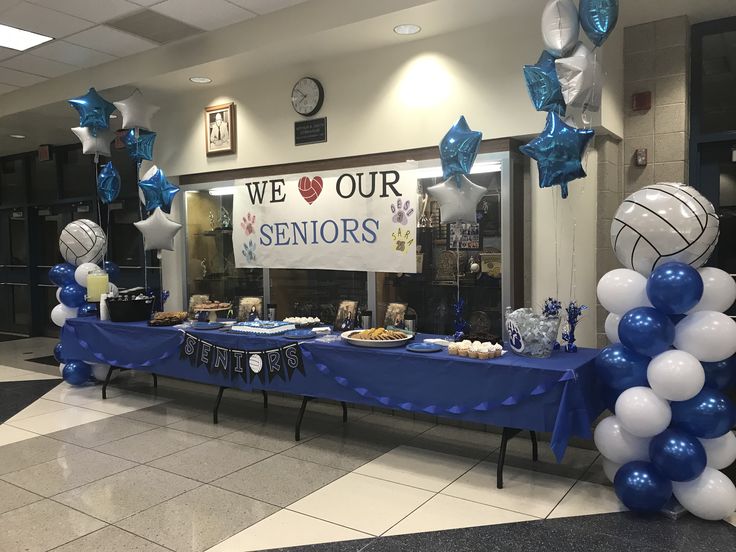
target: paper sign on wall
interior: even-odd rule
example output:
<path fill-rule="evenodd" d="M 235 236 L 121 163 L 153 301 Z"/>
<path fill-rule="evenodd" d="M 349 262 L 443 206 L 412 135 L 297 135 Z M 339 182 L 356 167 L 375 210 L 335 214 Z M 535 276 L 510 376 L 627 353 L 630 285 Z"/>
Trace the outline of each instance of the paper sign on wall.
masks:
<path fill-rule="evenodd" d="M 236 267 L 303 268 L 416 273 L 415 255 L 417 183 L 416 164 L 405 164 L 254 179 L 244 179 L 235 181 L 233 246 Z"/>

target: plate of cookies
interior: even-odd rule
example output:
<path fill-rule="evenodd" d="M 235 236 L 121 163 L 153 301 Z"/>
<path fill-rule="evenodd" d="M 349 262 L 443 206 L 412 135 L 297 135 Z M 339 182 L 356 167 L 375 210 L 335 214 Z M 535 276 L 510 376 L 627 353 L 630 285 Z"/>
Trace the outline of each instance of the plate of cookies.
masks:
<path fill-rule="evenodd" d="M 372 348 L 385 348 L 405 346 L 413 338 L 413 334 L 400 330 L 388 329 L 380 327 L 361 330 L 354 330 L 343 332 L 340 337 L 347 342 L 353 345 Z"/>

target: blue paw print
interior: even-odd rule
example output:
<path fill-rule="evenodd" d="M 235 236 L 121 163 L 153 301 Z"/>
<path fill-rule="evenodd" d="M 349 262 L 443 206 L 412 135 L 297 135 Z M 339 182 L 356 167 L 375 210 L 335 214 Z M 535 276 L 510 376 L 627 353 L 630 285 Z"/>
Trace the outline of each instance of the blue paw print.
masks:
<path fill-rule="evenodd" d="M 523 350 L 523 341 L 521 337 L 520 332 L 518 328 L 514 322 L 508 321 L 507 324 L 507 330 L 509 338 L 509 343 L 512 348 L 517 352 Z"/>
<path fill-rule="evenodd" d="M 248 243 L 243 245 L 242 253 L 248 262 L 253 262 L 256 260 L 256 247 L 255 243 L 250 239 Z"/>

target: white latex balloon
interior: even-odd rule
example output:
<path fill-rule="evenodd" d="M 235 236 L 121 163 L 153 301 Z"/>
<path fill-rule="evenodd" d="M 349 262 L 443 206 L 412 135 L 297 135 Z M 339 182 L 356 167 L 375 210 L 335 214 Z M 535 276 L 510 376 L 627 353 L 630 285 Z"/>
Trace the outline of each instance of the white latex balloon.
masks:
<path fill-rule="evenodd" d="M 57 288 L 56 294 L 56 298 L 59 303 L 61 302 L 60 296 L 61 288 Z"/>
<path fill-rule="evenodd" d="M 602 276 L 597 287 L 597 294 L 599 301 L 604 308 L 610 312 L 622 315 L 634 308 L 642 306 L 651 306 L 646 293 L 647 278 L 632 270 L 620 268 L 610 271 Z"/>
<path fill-rule="evenodd" d="M 115 138 L 115 133 L 108 128 L 106 129 L 97 128 L 94 135 L 91 128 L 87 127 L 75 127 L 71 129 L 81 142 L 83 147 L 83 154 L 97 154 L 110 157 L 110 144 Z"/>
<path fill-rule="evenodd" d="M 85 288 L 87 287 L 87 278 L 90 271 L 98 270 L 101 268 L 99 266 L 93 263 L 82 263 L 76 268 L 74 278 L 75 276 L 76 283 Z"/>
<path fill-rule="evenodd" d="M 607 458 L 602 457 L 602 467 L 605 474 L 608 479 L 612 484 L 614 482 L 615 476 L 618 470 L 622 464 L 617 463 L 613 462 Z"/>
<path fill-rule="evenodd" d="M 579 33 L 579 24 L 577 8 L 572 0 L 549 0 L 543 9 L 541 25 L 542 36 L 546 50 L 556 57 L 559 57 L 572 49 L 578 41 Z"/>
<path fill-rule="evenodd" d="M 676 325 L 676 333 L 674 344 L 676 348 L 688 352 L 702 362 L 718 362 L 726 359 L 736 354 L 736 322 L 724 313 L 712 311 L 700 311 L 688 315 Z"/>
<path fill-rule="evenodd" d="M 732 430 L 719 437 L 712 439 L 699 439 L 705 449 L 707 457 L 707 466 L 718 470 L 723 469 L 731 465 L 736 459 L 736 435 Z"/>
<path fill-rule="evenodd" d="M 634 436 L 643 438 L 652 437 L 664 431 L 669 425 L 671 421 L 671 410 L 668 402 L 658 397 L 649 387 L 637 386 L 625 390 L 618 398 L 615 405 L 615 412 L 617 417 L 625 430 Z"/>
<path fill-rule="evenodd" d="M 617 416 L 609 416 L 601 421 L 596 428 L 594 434 L 594 439 L 596 446 L 602 455 L 612 463 L 621 464 L 636 460 L 649 461 L 649 438 L 642 438 L 634 436 L 624 429 Z"/>
<path fill-rule="evenodd" d="M 151 119 L 160 108 L 145 101 L 140 90 L 135 90 L 132 95 L 125 99 L 113 103 L 117 109 L 121 112 L 123 121 L 122 128 L 127 129 L 139 128 L 147 130 L 152 130 Z"/>
<path fill-rule="evenodd" d="M 609 313 L 605 321 L 605 332 L 610 343 L 614 344 L 621 342 L 618 334 L 618 327 L 620 320 L 620 315 L 613 313 Z"/>
<path fill-rule="evenodd" d="M 64 363 L 60 363 L 59 366 L 59 372 L 61 377 L 63 377 L 63 371 L 66 364 Z"/>
<path fill-rule="evenodd" d="M 705 380 L 705 372 L 699 360 L 685 351 L 675 350 L 669 350 L 654 357 L 648 365 L 647 374 L 648 383 L 658 397 L 672 401 L 685 401 L 695 396 L 702 390 Z"/>
<path fill-rule="evenodd" d="M 720 520 L 730 516 L 736 509 L 736 488 L 729 478 L 721 472 L 710 467 L 706 467 L 703 473 L 696 479 L 686 482 L 672 482 L 674 495 L 683 507 L 695 516 L 708 520 Z"/>
<path fill-rule="evenodd" d="M 89 363 L 92 369 L 92 374 L 96 380 L 101 381 L 105 381 L 109 368 L 109 364 L 99 363 Z M 115 379 L 119 373 L 119 371 L 113 371 L 111 381 Z"/>
<path fill-rule="evenodd" d="M 464 174 L 449 178 L 444 182 L 432 186 L 427 189 L 428 194 L 439 202 L 440 210 L 441 224 L 457 222 L 476 222 L 476 215 L 477 205 L 481 198 L 487 193 L 487 189 L 472 182 Z M 458 186 L 458 179 L 461 184 Z"/>
<path fill-rule="evenodd" d="M 133 223 L 143 236 L 145 250 L 174 250 L 174 235 L 181 229 L 182 225 L 168 219 L 159 206 L 146 220 Z"/>
<path fill-rule="evenodd" d="M 569 57 L 560 58 L 555 61 L 556 72 L 561 88 L 563 98 L 567 106 L 573 106 L 580 107 L 592 112 L 596 112 L 600 110 L 602 83 L 602 76 L 600 66 L 594 54 L 582 43 L 578 44 Z"/>
<path fill-rule="evenodd" d="M 712 267 L 703 267 L 698 270 L 703 281 L 704 289 L 702 297 L 698 304 L 690 310 L 687 314 L 700 311 L 711 311 L 724 312 L 728 310 L 736 300 L 736 282 L 730 274 L 720 269 Z"/>
<path fill-rule="evenodd" d="M 59 327 L 62 327 L 68 318 L 72 318 L 77 316 L 77 308 L 68 307 L 62 304 L 58 304 L 52 309 L 51 314 L 51 319 L 53 323 Z"/>

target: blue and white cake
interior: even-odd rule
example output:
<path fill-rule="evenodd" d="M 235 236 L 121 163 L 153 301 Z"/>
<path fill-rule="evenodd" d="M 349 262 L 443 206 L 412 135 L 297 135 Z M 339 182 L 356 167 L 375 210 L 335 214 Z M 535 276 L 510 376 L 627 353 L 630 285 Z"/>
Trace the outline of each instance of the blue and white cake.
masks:
<path fill-rule="evenodd" d="M 288 331 L 296 329 L 295 323 L 290 323 L 278 321 L 267 321 L 255 320 L 253 321 L 246 321 L 233 324 L 232 330 L 249 335 L 272 336 L 283 334 Z"/>

